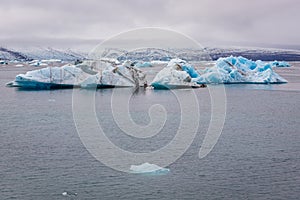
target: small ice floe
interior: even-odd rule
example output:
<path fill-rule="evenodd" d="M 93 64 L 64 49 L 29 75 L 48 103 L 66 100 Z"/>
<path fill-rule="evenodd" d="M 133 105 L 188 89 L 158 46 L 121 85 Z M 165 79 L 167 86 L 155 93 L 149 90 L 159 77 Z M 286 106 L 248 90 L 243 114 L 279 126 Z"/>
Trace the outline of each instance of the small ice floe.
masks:
<path fill-rule="evenodd" d="M 61 194 L 64 196 L 77 196 L 78 194 L 73 192 L 65 191 Z"/>
<path fill-rule="evenodd" d="M 42 66 L 47 66 L 48 64 L 47 63 L 43 63 L 43 62 L 38 61 L 36 62 L 31 63 L 28 65 L 33 66 L 37 66 L 35 67 Z"/>
<path fill-rule="evenodd" d="M 270 63 L 272 67 L 290 67 L 291 66 L 288 62 L 282 61 L 275 61 L 277 60 L 274 61 Z"/>
<path fill-rule="evenodd" d="M 48 102 L 55 102 L 57 100 L 53 99 L 48 99 Z"/>
<path fill-rule="evenodd" d="M 14 66 L 18 67 L 24 67 L 24 65 L 22 64 L 18 64 Z"/>
<path fill-rule="evenodd" d="M 134 64 L 134 66 L 139 68 L 148 67 L 153 67 L 152 63 L 150 62 L 138 62 Z"/>
<path fill-rule="evenodd" d="M 43 63 L 56 63 L 54 62 L 60 63 L 63 61 L 59 59 L 45 59 L 40 61 Z"/>
<path fill-rule="evenodd" d="M 169 172 L 170 170 L 171 169 L 161 167 L 157 165 L 146 162 L 140 165 L 131 165 L 130 170 L 131 173 L 142 174 L 165 174 Z"/>
<path fill-rule="evenodd" d="M 3 65 L 8 65 L 8 62 L 3 60 L 0 60 L 0 64 Z"/>
<path fill-rule="evenodd" d="M 14 81 L 11 81 L 5 84 L 7 85 L 5 86 L 9 87 L 13 87 L 14 85 Z"/>
<path fill-rule="evenodd" d="M 152 65 L 157 65 L 166 64 L 169 62 L 167 61 L 154 60 L 150 62 Z"/>

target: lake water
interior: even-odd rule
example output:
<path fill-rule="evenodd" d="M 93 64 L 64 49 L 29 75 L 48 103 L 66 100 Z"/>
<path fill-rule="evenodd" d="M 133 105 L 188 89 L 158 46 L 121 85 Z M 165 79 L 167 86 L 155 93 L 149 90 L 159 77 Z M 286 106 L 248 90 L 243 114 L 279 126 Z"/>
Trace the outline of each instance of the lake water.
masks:
<path fill-rule="evenodd" d="M 186 93 L 195 92 L 199 103 L 200 111 L 200 126 L 193 142 L 184 155 L 169 166 L 170 172 L 165 175 L 142 175 L 132 174 L 116 171 L 106 166 L 97 160 L 86 150 L 79 137 L 74 124 L 72 109 L 72 90 L 28 91 L 5 87 L 5 83 L 14 79 L 15 75 L 33 68 L 0 67 L 0 199 L 137 199 L 299 199 L 300 179 L 300 63 L 293 63 L 294 67 L 278 69 L 278 73 L 288 80 L 289 84 L 275 85 L 226 85 L 227 106 L 226 119 L 222 134 L 214 148 L 204 159 L 198 159 L 198 153 L 209 125 L 211 104 L 208 89 L 186 90 L 181 91 Z M 136 123 L 144 125 L 149 123 L 148 108 L 154 104 L 160 104 L 164 106 L 168 114 L 168 119 L 165 126 L 159 134 L 151 138 L 145 139 L 138 139 L 124 134 L 117 126 L 113 119 L 110 102 L 113 89 L 96 90 L 96 113 L 107 136 L 113 143 L 126 150 L 134 152 L 149 152 L 163 147 L 174 137 L 180 121 L 180 111 L 178 102 L 171 91 L 139 91 L 132 96 L 129 104 L 132 118 Z M 63 191 L 78 192 L 78 196 L 62 196 Z"/>

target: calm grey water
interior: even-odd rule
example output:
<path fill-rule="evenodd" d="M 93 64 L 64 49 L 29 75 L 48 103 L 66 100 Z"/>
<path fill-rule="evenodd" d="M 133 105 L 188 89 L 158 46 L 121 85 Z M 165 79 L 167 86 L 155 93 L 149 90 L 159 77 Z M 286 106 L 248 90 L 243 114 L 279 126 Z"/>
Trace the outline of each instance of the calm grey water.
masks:
<path fill-rule="evenodd" d="M 72 90 L 34 91 L 24 91 L 13 88 L 8 88 L 3 85 L 13 79 L 15 75 L 28 70 L 23 68 L 0 68 L 0 199 L 137 199 L 299 199 L 300 181 L 300 63 L 294 63 L 294 67 L 278 70 L 290 83 L 283 85 L 226 85 L 227 105 L 227 114 L 223 131 L 216 146 L 208 156 L 202 159 L 198 159 L 198 152 L 207 130 L 210 117 L 210 98 L 207 89 L 200 89 L 196 90 L 201 115 L 198 133 L 193 143 L 184 155 L 170 166 L 170 174 L 158 176 L 129 174 L 113 170 L 96 160 L 84 147 L 77 133 L 72 116 Z M 149 124 L 148 109 L 153 104 L 162 104 L 168 112 L 168 119 L 166 125 L 157 136 L 147 139 L 137 139 L 126 135 L 118 128 L 113 119 L 110 108 L 110 101 L 112 90 L 97 90 L 96 95 L 96 109 L 98 118 L 111 141 L 122 148 L 135 152 L 147 152 L 155 150 L 164 146 L 174 137 L 180 121 L 180 111 L 178 102 L 171 91 L 140 91 L 132 96 L 130 104 L 132 118 L 139 124 Z M 77 197 L 61 196 L 64 191 L 77 192 Z"/>

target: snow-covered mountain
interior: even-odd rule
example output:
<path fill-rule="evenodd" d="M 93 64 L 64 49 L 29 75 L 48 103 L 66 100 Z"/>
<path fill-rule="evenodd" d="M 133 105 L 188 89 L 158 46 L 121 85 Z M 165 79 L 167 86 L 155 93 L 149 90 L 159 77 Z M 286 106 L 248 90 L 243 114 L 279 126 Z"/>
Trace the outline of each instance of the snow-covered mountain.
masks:
<path fill-rule="evenodd" d="M 221 57 L 236 56 L 242 56 L 254 60 L 259 60 L 270 61 L 274 60 L 289 61 L 300 61 L 300 51 L 298 50 L 269 49 L 265 48 L 242 48 L 238 47 L 232 48 L 207 47 L 203 49 L 170 49 L 164 50 L 151 48 L 145 49 L 141 49 L 131 52 L 125 52 L 121 50 L 113 49 L 109 50 L 109 48 L 105 53 L 105 57 L 114 58 L 118 58 L 120 61 L 128 59 L 131 60 L 141 60 L 145 61 L 158 60 L 168 61 L 171 58 L 177 57 L 189 61 L 216 60 Z"/>
<path fill-rule="evenodd" d="M 0 47 L 0 60 L 30 60 L 26 55 L 18 51 L 17 51 L 3 47 Z"/>
<path fill-rule="evenodd" d="M 167 61 L 174 57 L 178 57 L 185 60 L 190 61 L 212 60 L 216 60 L 221 57 L 226 57 L 231 55 L 236 56 L 242 56 L 254 60 L 262 60 L 269 61 L 273 60 L 294 61 L 300 61 L 300 50 L 269 49 L 265 48 L 247 48 L 235 47 L 233 48 L 207 47 L 201 50 L 187 49 L 169 49 L 165 50 L 149 48 L 147 49 L 141 49 L 131 52 L 124 52 L 123 50 L 114 48 L 106 50 L 102 55 L 109 58 L 113 58 L 122 61 L 127 59 L 132 60 L 140 60 L 144 61 L 157 60 L 163 60 Z M 4 47 L 0 47 L 0 60 L 17 60 L 21 61 L 40 60 L 57 59 L 65 61 L 71 61 L 88 59 L 87 58 L 88 53 L 70 49 L 57 49 L 49 47 L 45 48 L 39 47 L 24 49 L 15 49 Z"/>
<path fill-rule="evenodd" d="M 23 61 L 38 60 L 42 60 L 57 59 L 65 61 L 70 61 L 81 60 L 86 59 L 87 55 L 86 53 L 73 50 L 69 49 L 64 50 L 52 48 L 51 47 L 45 48 L 38 47 L 25 49 L 12 49 L 1 47 L 0 48 L 0 59 L 3 60 L 16 60 Z"/>

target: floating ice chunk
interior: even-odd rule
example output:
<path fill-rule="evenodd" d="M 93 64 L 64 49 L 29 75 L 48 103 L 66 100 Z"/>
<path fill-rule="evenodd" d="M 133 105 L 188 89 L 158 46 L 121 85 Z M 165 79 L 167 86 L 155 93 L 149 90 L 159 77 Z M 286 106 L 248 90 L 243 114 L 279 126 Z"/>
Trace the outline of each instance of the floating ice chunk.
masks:
<path fill-rule="evenodd" d="M 151 62 L 138 62 L 133 65 L 139 68 L 150 67 L 152 67 L 153 66 Z"/>
<path fill-rule="evenodd" d="M 121 64 L 117 59 L 109 58 L 104 58 L 106 57 L 102 58 L 101 57 L 101 61 L 114 64 L 118 65 Z"/>
<path fill-rule="evenodd" d="M 61 194 L 64 196 L 76 196 L 79 194 L 72 192 L 66 191 Z"/>
<path fill-rule="evenodd" d="M 172 89 L 190 87 L 198 87 L 197 81 L 201 79 L 202 80 L 199 74 L 194 68 L 193 66 L 189 65 L 186 61 L 179 59 L 172 59 L 167 65 L 167 66 L 160 71 L 155 77 L 151 84 L 151 86 L 155 88 L 156 89 Z"/>
<path fill-rule="evenodd" d="M 288 63 L 284 61 L 274 61 L 270 63 L 273 67 L 289 67 L 292 66 Z"/>
<path fill-rule="evenodd" d="M 236 83 L 256 83 L 260 84 L 277 83 L 286 83 L 287 81 L 276 73 L 272 68 L 275 65 L 286 65 L 285 63 L 281 64 L 276 64 L 276 61 L 270 63 L 266 63 L 259 60 L 254 62 L 254 61 L 247 59 L 243 57 L 235 57 L 232 56 L 224 58 L 219 58 L 216 63 L 213 67 L 206 68 L 205 70 L 196 70 L 193 66 L 189 64 L 185 61 L 180 59 L 172 59 L 165 68 L 158 73 L 151 84 L 155 89 L 161 89 L 165 88 L 170 89 L 188 86 L 194 83 L 196 88 L 198 84 L 218 84 L 223 83 L 227 84 Z"/>
<path fill-rule="evenodd" d="M 255 62 L 247 59 L 243 57 L 235 57 L 232 56 L 224 58 L 219 58 L 216 63 L 214 67 L 208 68 L 201 72 L 199 72 L 206 83 L 257 83 L 261 84 L 274 83 L 286 83 L 287 81 L 276 73 L 272 68 L 272 63 L 265 63 L 259 60 Z"/>
<path fill-rule="evenodd" d="M 179 71 L 175 69 L 171 68 L 164 68 L 157 74 L 152 83 L 153 84 L 158 83 L 168 85 L 173 83 L 174 84 L 183 84 L 187 83 L 190 78 L 190 76 L 184 71 Z"/>
<path fill-rule="evenodd" d="M 133 173 L 137 173 L 142 174 L 140 173 L 155 174 L 164 174 L 169 172 L 170 170 L 168 168 L 164 168 L 154 164 L 151 164 L 147 162 L 145 163 L 144 163 L 140 165 L 131 165 L 130 170 Z"/>
<path fill-rule="evenodd" d="M 43 63 L 56 63 L 54 62 L 60 63 L 63 61 L 59 59 L 45 59 L 40 61 Z"/>
<path fill-rule="evenodd" d="M 2 64 L 5 65 L 3 64 L 7 65 L 9 63 L 6 61 L 0 60 L 0 64 Z"/>
<path fill-rule="evenodd" d="M 10 87 L 14 87 L 15 82 L 13 81 L 11 81 L 5 84 L 7 85 L 5 86 Z"/>
<path fill-rule="evenodd" d="M 84 80 L 88 75 L 89 74 L 84 73 L 81 69 L 76 67 L 77 66 L 69 65 L 64 65 L 66 66 L 58 67 L 49 67 L 31 71 L 27 72 L 24 74 L 20 74 L 16 76 L 13 86 L 36 89 L 44 89 L 61 88 L 74 87 L 78 86 L 80 81 Z"/>
<path fill-rule="evenodd" d="M 63 196 L 67 196 L 69 194 L 67 192 L 63 192 L 62 194 Z"/>
<path fill-rule="evenodd" d="M 155 65 L 166 64 L 169 62 L 167 61 L 154 60 L 150 62 L 152 64 L 150 65 Z"/>
<path fill-rule="evenodd" d="M 37 61 L 38 62 L 34 62 L 29 65 L 31 66 L 46 66 L 49 64 L 41 62 Z"/>
<path fill-rule="evenodd" d="M 80 83 L 81 87 L 85 88 L 90 87 L 97 87 L 95 86 L 102 87 L 131 87 L 138 86 L 143 82 L 145 78 L 145 74 L 134 66 L 132 66 L 130 61 L 125 61 L 122 65 L 112 66 L 114 65 L 108 66 L 103 70 L 102 70 L 97 74 L 89 76 L 89 77 Z"/>
<path fill-rule="evenodd" d="M 78 87 L 87 88 L 126 87 L 131 87 L 138 86 L 144 82 L 145 75 L 142 71 L 127 62 L 123 65 L 118 65 L 107 63 L 103 65 L 95 63 L 89 63 L 92 65 L 87 65 L 86 63 L 78 65 L 67 65 L 60 67 L 50 67 L 44 68 L 37 70 L 30 71 L 24 74 L 17 75 L 13 83 L 8 83 L 7 86 L 28 88 L 33 89 L 52 89 L 67 88 Z"/>

